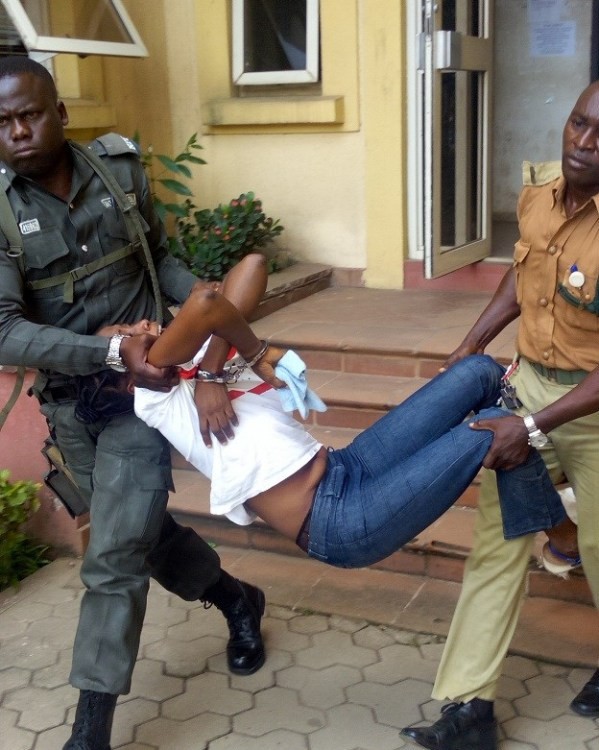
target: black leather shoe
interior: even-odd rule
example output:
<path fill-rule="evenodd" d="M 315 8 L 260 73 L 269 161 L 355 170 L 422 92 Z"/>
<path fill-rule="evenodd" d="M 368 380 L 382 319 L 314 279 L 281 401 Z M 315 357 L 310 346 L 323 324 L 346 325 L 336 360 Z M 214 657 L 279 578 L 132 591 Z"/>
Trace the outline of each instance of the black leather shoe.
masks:
<path fill-rule="evenodd" d="M 570 705 L 571 709 L 578 714 L 587 717 L 599 717 L 599 669 L 597 669 L 589 680 L 582 689 L 572 701 Z"/>
<path fill-rule="evenodd" d="M 428 727 L 409 727 L 401 730 L 400 735 L 413 744 L 432 750 L 497 750 L 497 723 L 495 719 L 487 720 L 480 719 L 471 703 L 450 703 L 442 708 L 442 715 L 435 723 Z"/>
<path fill-rule="evenodd" d="M 224 613 L 228 624 L 230 636 L 227 646 L 227 658 L 229 670 L 234 674 L 243 675 L 250 675 L 256 672 L 265 662 L 265 651 L 260 629 L 261 619 L 265 610 L 265 595 L 260 589 L 242 581 L 236 581 L 240 589 L 240 596 L 227 609 Z"/>
<path fill-rule="evenodd" d="M 114 712 L 117 699 L 117 695 L 86 690 L 81 690 L 72 731 L 72 735 L 64 746 L 62 750 L 110 750 L 110 737 Z"/>

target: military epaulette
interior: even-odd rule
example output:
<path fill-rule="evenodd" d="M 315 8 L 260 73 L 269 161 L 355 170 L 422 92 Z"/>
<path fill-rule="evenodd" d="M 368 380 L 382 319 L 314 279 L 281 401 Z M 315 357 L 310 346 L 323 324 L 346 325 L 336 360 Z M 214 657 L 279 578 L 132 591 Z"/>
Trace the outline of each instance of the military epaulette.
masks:
<path fill-rule="evenodd" d="M 535 162 L 524 161 L 522 165 L 522 181 L 524 186 L 540 186 L 551 182 L 561 176 L 562 172 L 561 165 L 561 161 Z"/>
<path fill-rule="evenodd" d="M 117 156 L 125 154 L 132 154 L 139 156 L 140 153 L 138 145 L 132 140 L 126 137 L 116 133 L 108 133 L 97 138 L 89 144 L 89 148 L 100 156 Z"/>

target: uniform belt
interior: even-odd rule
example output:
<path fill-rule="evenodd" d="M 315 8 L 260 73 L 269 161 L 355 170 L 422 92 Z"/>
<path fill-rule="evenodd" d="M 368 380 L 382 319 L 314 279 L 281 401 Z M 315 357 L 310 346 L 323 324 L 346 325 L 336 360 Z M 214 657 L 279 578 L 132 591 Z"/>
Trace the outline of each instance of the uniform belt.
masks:
<path fill-rule="evenodd" d="M 533 369 L 544 377 L 557 383 L 563 385 L 576 385 L 582 382 L 589 373 L 585 370 L 565 370 L 554 368 L 549 368 L 539 363 L 533 362 L 529 360 L 529 363 Z"/>

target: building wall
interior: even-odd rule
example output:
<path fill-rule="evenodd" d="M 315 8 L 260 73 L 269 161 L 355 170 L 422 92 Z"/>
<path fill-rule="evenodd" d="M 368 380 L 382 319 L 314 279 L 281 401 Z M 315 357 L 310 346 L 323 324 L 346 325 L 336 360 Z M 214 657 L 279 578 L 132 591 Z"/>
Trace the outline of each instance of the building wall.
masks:
<path fill-rule="evenodd" d="M 230 3 L 225 0 L 177 0 L 177 4 L 154 0 L 151 15 L 144 0 L 128 0 L 125 4 L 151 54 L 146 60 L 103 60 L 105 100 L 115 108 L 116 129 L 130 135 L 138 130 L 144 145 L 152 144 L 156 151 L 178 152 L 192 133 L 199 132 L 207 165 L 196 168 L 192 186 L 200 207 L 212 207 L 251 189 L 262 201 L 267 214 L 280 219 L 285 228 L 277 243 L 297 258 L 353 270 L 353 278 L 370 286 L 398 288 L 402 285 L 406 240 L 404 188 L 404 5 L 393 0 L 321 0 L 322 92 L 312 95 L 271 95 L 254 99 L 239 97 L 230 80 Z"/>

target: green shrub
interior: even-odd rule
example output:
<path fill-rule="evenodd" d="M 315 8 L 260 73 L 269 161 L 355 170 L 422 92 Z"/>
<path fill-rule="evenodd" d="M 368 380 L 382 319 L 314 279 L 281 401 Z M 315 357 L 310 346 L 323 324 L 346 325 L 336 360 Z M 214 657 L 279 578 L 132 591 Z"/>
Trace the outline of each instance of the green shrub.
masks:
<path fill-rule="evenodd" d="M 192 175 L 189 164 L 195 165 L 207 163 L 194 152 L 202 148 L 195 133 L 187 142 L 183 150 L 174 157 L 154 153 L 151 147 L 142 152 L 142 160 L 148 174 L 156 209 L 164 222 L 170 214 L 174 219 L 175 232 L 169 239 L 169 246 L 172 253 L 183 261 L 197 277 L 208 280 L 221 280 L 231 268 L 247 254 L 264 248 L 284 230 L 279 221 L 266 216 L 262 209 L 261 201 L 257 200 L 251 191 L 213 209 L 199 209 L 195 203 L 192 191 L 181 179 L 189 179 Z M 165 202 L 156 195 L 157 182 L 169 191 L 185 199 L 178 203 Z M 285 258 L 268 256 L 269 273 L 289 263 Z M 156 161 L 162 166 L 161 173 L 156 174 Z M 163 177 L 170 172 L 175 177 Z"/>
<path fill-rule="evenodd" d="M 39 507 L 37 495 L 40 485 L 29 481 L 10 481 L 10 473 L 3 469 L 0 473 L 0 590 L 17 585 L 18 582 L 49 562 L 46 558 L 47 547 L 37 543 L 26 534 L 23 529 L 24 524 Z"/>

